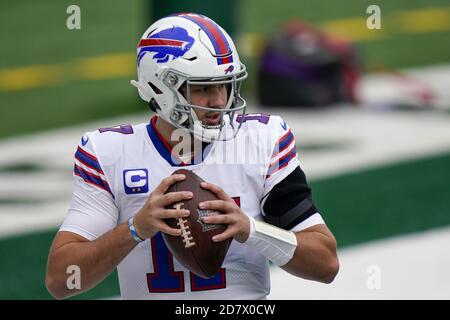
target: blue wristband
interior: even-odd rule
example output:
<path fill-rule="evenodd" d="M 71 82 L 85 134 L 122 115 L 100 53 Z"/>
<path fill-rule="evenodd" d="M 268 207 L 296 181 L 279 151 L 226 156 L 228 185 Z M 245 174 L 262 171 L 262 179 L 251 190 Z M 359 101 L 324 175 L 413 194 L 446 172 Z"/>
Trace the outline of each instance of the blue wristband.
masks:
<path fill-rule="evenodd" d="M 130 231 L 131 234 L 134 239 L 137 243 L 140 243 L 146 240 L 141 238 L 138 235 L 134 225 L 134 216 L 128 219 L 128 224 Z"/>

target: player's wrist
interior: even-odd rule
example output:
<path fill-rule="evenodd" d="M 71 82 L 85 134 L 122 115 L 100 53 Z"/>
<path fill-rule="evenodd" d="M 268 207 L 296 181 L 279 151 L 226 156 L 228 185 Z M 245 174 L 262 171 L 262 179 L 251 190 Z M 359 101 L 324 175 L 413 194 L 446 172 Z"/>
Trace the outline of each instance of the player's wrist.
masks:
<path fill-rule="evenodd" d="M 256 248 L 265 256 L 274 263 L 279 266 L 283 266 L 291 260 L 295 253 L 297 246 L 297 239 L 294 232 L 285 230 L 274 226 L 264 222 L 255 220 L 253 217 L 249 217 L 250 227 L 249 235 L 245 243 L 246 244 Z"/>
<path fill-rule="evenodd" d="M 128 219 L 128 224 L 129 230 L 134 240 L 138 243 L 142 242 L 146 240 L 146 238 L 142 236 L 141 235 L 136 227 L 135 220 L 135 216 L 133 216 Z"/>
<path fill-rule="evenodd" d="M 241 243 L 245 243 L 248 239 L 252 229 L 252 223 L 250 219 L 251 217 L 248 216 L 244 214 L 245 218 L 246 219 L 242 222 L 244 225 L 244 227 L 241 232 L 240 232 L 235 236 L 234 237 L 235 240 Z"/>

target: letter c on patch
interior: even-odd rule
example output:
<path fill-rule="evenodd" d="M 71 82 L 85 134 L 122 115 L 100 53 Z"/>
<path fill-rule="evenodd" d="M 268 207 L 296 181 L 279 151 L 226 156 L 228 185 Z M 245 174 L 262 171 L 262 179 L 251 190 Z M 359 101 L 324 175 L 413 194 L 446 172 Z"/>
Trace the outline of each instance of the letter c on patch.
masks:
<path fill-rule="evenodd" d="M 130 169 L 123 171 L 123 177 L 125 193 L 128 194 L 144 193 L 148 192 L 148 169 Z"/>

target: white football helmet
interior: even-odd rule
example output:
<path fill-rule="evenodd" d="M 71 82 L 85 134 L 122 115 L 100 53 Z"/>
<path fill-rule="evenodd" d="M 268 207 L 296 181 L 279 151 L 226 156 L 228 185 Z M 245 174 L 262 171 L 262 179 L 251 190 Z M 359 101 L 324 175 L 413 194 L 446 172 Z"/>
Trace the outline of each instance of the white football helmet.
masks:
<path fill-rule="evenodd" d="M 217 24 L 212 20 L 202 15 L 190 13 L 179 13 L 160 19 L 149 27 L 142 36 L 137 49 L 137 68 L 138 80 L 130 81 L 138 90 L 140 97 L 150 105 L 151 109 L 177 128 L 184 128 L 190 131 L 194 136 L 203 141 L 226 140 L 234 138 L 241 124 L 233 120 L 237 114 L 245 114 L 246 102 L 240 95 L 240 89 L 241 83 L 247 76 L 246 68 L 241 62 L 234 44 L 230 36 Z M 216 85 L 227 84 L 228 96 L 226 107 L 222 109 L 204 107 L 192 104 L 190 100 L 190 85 Z M 196 109 L 221 113 L 220 125 L 204 125 L 198 118 L 195 112 Z M 186 97 L 182 93 L 181 86 L 185 86 Z"/>

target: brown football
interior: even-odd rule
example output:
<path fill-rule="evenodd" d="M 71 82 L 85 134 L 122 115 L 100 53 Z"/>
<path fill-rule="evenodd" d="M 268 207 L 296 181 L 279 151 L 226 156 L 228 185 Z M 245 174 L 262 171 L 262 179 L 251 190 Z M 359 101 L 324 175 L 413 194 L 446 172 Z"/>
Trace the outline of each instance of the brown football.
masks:
<path fill-rule="evenodd" d="M 173 228 L 181 228 L 182 232 L 182 236 L 173 236 L 163 233 L 162 234 L 168 248 L 175 258 L 188 269 L 197 275 L 203 278 L 210 278 L 214 276 L 219 272 L 227 252 L 232 239 L 228 239 L 220 242 L 213 242 L 211 238 L 215 235 L 221 233 L 226 229 L 226 225 L 218 225 L 206 224 L 200 219 L 202 216 L 209 215 L 221 214 L 221 212 L 208 210 L 201 210 L 198 206 L 200 202 L 208 200 L 214 200 L 218 199 L 214 193 L 199 186 L 203 180 L 197 175 L 191 171 L 183 169 L 179 169 L 172 174 L 183 174 L 187 177 L 182 181 L 172 184 L 166 193 L 178 191 L 192 191 L 194 195 L 192 199 L 172 204 L 170 208 L 182 208 L 190 210 L 190 214 L 187 218 L 169 219 L 165 219 L 166 223 Z"/>

